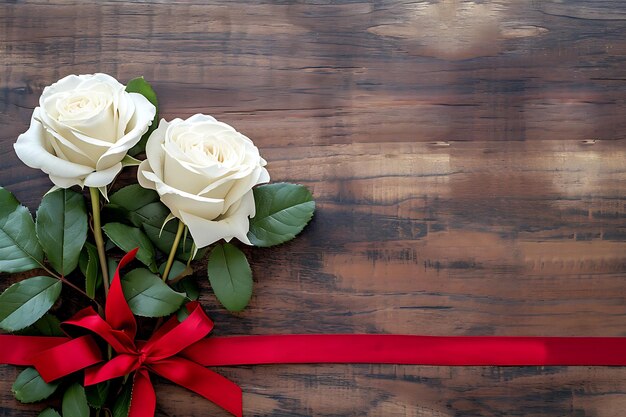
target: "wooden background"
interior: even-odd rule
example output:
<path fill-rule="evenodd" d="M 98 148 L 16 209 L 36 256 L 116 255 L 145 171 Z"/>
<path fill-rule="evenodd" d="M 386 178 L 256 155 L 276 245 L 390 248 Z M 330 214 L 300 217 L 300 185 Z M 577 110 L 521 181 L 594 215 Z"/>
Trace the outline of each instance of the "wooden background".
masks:
<path fill-rule="evenodd" d="M 231 316 L 218 306 L 206 283 L 202 301 L 217 324 L 218 335 L 335 332 L 405 333 L 435 335 L 541 335 L 626 336 L 626 3 L 620 0 L 574 1 L 397 1 L 167 2 L 71 2 L 58 1 L 3 1 L 0 12 L 0 182 L 33 208 L 50 185 L 46 175 L 21 165 L 11 145 L 26 128 L 43 87 L 70 73 L 108 72 L 123 82 L 142 74 L 156 87 L 163 117 L 170 119 L 205 112 L 231 124 L 254 140 L 268 161 L 272 179 L 304 183 L 311 188 L 319 205 L 315 219 L 299 239 L 275 249 L 250 251 L 257 286 L 251 305 L 243 314 Z M 626 368 L 592 367 L 454 367 L 367 365 L 286 365 L 219 369 L 243 387 L 245 416 L 623 416 L 626 411 Z M 157 383 L 159 416 L 227 415 L 203 399 L 160 379 Z M 16 368 L 0 366 L 0 416 L 36 416 L 42 406 L 17 404 L 9 392 Z"/>

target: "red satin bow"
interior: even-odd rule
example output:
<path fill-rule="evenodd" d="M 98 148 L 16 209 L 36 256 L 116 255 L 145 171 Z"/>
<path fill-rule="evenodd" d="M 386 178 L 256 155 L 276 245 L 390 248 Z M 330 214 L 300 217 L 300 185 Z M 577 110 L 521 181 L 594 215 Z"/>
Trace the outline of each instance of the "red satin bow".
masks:
<path fill-rule="evenodd" d="M 79 327 L 95 333 L 107 342 L 117 354 L 110 360 L 103 363 L 98 346 L 90 336 L 83 336 L 53 347 L 34 356 L 32 362 L 44 380 L 51 381 L 85 368 L 85 387 L 135 372 L 129 413 L 129 417 L 153 417 L 157 399 L 148 373 L 153 372 L 199 394 L 237 416 L 242 416 L 242 391 L 237 385 L 220 375 L 178 354 L 182 351 L 207 336 L 213 328 L 213 323 L 202 310 L 197 302 L 189 303 L 187 307 L 190 315 L 180 324 L 174 316 L 153 334 L 148 341 L 136 341 L 137 323 L 124 297 L 118 271 L 134 258 L 137 250 L 132 250 L 121 260 L 111 284 L 106 302 L 104 319 L 91 307 L 85 308 L 63 324 Z"/>

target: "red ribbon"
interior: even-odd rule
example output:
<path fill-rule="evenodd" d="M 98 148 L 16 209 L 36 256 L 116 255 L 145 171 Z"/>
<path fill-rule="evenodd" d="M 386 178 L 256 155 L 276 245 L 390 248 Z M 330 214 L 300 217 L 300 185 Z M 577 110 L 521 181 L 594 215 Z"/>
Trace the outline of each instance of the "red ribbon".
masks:
<path fill-rule="evenodd" d="M 136 250 L 129 253 L 121 260 L 112 282 L 106 303 L 104 320 L 90 307 L 80 311 L 63 325 L 85 329 L 104 339 L 117 353 L 111 360 L 104 362 L 99 348 L 91 334 L 74 338 L 0 335 L 0 363 L 35 366 L 44 380 L 51 381 L 84 369 L 86 386 L 134 373 L 129 417 L 153 417 L 157 399 L 148 373 L 153 372 L 203 396 L 236 416 L 242 416 L 242 392 L 236 384 L 204 366 L 304 363 L 376 363 L 438 365 L 487 365 L 510 366 L 577 365 L 607 365 L 626 366 L 626 337 L 492 337 L 381 335 L 286 335 L 218 337 L 205 338 L 213 329 L 213 323 L 195 302 L 187 305 L 190 314 L 181 324 L 173 317 L 146 341 L 136 341 L 137 323 L 122 293 L 119 270 L 134 258 Z"/>
<path fill-rule="evenodd" d="M 242 416 L 242 395 L 240 387 L 229 380 L 197 363 L 178 354 L 207 336 L 213 328 L 213 323 L 202 310 L 197 302 L 187 304 L 189 315 L 181 324 L 174 316 L 146 341 L 136 341 L 137 323 L 124 297 L 121 286 L 119 270 L 134 259 L 137 250 L 132 250 L 121 260 L 111 284 L 106 302 L 104 319 L 91 307 L 85 308 L 63 324 L 88 330 L 104 339 L 117 354 L 110 360 L 103 363 L 100 349 L 91 335 L 86 335 L 74 339 L 13 336 L 1 336 L 0 345 L 12 347 L 5 351 L 0 349 L 0 362 L 34 366 L 45 381 L 52 381 L 85 368 L 84 386 L 93 385 L 108 380 L 134 373 L 129 417 L 153 417 L 157 399 L 148 373 L 153 372 L 199 394 L 237 416 Z M 24 354 L 9 353 L 24 348 Z"/>

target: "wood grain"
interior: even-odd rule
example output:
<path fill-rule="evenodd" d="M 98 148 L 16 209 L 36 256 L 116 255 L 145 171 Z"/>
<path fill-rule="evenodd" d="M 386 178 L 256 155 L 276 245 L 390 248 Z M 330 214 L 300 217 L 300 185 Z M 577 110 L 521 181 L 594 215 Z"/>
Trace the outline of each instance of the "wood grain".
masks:
<path fill-rule="evenodd" d="M 219 308 L 202 275 L 203 303 L 217 323 L 216 334 L 356 332 L 468 335 L 535 335 L 626 336 L 626 116 L 626 3 L 619 1 L 441 1 L 219 2 L 2 2 L 0 15 L 0 182 L 33 209 L 50 184 L 46 176 L 23 165 L 12 152 L 12 142 L 25 130 L 43 87 L 70 73 L 108 72 L 123 81 L 142 74 L 156 87 L 163 117 L 169 119 L 204 112 L 230 123 L 253 139 L 269 162 L 272 179 L 304 183 L 312 189 L 319 206 L 315 219 L 299 239 L 275 249 L 248 249 L 256 281 L 251 308 L 234 317 Z M 243 386 L 246 416 L 622 416 L 626 407 L 626 369 L 602 367 L 450 367 L 367 365 L 302 365 L 228 368 L 218 370 Z M 159 416 L 226 415 L 204 399 L 162 380 L 157 381 Z M 42 405 L 19 405 L 9 391 L 18 370 L 0 366 L 0 416 L 36 416 Z"/>

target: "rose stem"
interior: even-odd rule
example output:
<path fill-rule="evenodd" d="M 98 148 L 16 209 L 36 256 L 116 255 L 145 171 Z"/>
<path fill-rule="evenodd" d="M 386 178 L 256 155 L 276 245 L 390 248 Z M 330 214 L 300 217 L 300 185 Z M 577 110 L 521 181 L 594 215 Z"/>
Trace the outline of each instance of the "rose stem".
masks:
<path fill-rule="evenodd" d="M 89 187 L 90 193 L 93 217 L 93 231 L 99 257 L 102 274 L 105 293 L 105 297 L 108 295 L 109 285 L 109 279 L 106 255 L 105 252 L 105 247 L 102 232 L 100 214 L 100 203 L 99 190 L 95 187 Z"/>
<path fill-rule="evenodd" d="M 55 278 L 72 288 L 92 301 L 100 308 L 101 307 L 99 303 L 80 288 L 68 280 L 62 275 L 58 275 L 52 271 L 43 264 L 41 262 L 37 261 L 41 267 L 43 269 Z"/>
<path fill-rule="evenodd" d="M 76 291 L 93 301 L 99 309 L 102 309 L 102 307 L 95 299 L 90 297 L 88 294 L 65 278 L 65 277 L 62 276 L 58 278 L 62 283 L 67 285 L 72 288 Z"/>
<path fill-rule="evenodd" d="M 184 223 L 179 219 L 178 222 L 178 227 L 174 241 L 171 248 L 162 278 L 164 282 L 166 282 L 172 266 L 176 253 L 179 243 L 185 227 Z"/>

